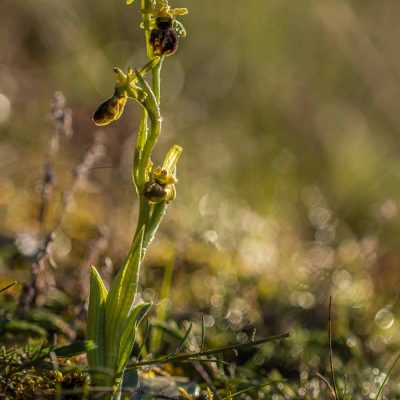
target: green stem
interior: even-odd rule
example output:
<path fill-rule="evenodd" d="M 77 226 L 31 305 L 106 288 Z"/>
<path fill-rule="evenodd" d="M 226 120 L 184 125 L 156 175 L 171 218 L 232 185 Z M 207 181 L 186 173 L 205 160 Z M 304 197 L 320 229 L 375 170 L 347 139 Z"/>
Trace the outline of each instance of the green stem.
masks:
<path fill-rule="evenodd" d="M 150 128 L 147 140 L 144 146 L 142 154 L 139 165 L 139 178 L 141 182 L 145 183 L 146 179 L 146 169 L 150 160 L 150 157 L 155 145 L 161 131 L 161 115 L 153 116 L 155 115 L 149 115 L 150 124 Z"/>
<path fill-rule="evenodd" d="M 158 104 L 160 104 L 160 99 L 161 95 L 160 93 L 161 75 L 160 77 L 163 60 L 162 56 L 159 62 L 152 70 L 153 91 L 156 97 Z"/>
<path fill-rule="evenodd" d="M 150 218 L 146 228 L 145 236 L 143 242 L 143 250 L 144 254 L 148 246 L 153 240 L 160 224 L 162 219 L 166 212 L 167 205 L 164 201 L 153 206 L 153 211 Z"/>
<path fill-rule="evenodd" d="M 135 238 L 139 233 L 144 225 L 147 227 L 150 215 L 150 207 L 149 203 L 145 197 L 141 194 L 139 198 L 139 213 L 137 225 L 135 233 Z"/>
<path fill-rule="evenodd" d="M 153 150 L 161 130 L 161 116 L 148 113 L 144 109 L 138 135 L 133 170 L 133 175 L 135 179 L 137 192 L 139 199 L 139 214 L 135 237 L 138 233 L 144 224 L 146 227 L 145 242 L 143 248 L 144 251 L 153 238 L 161 220 L 165 207 L 162 207 L 163 211 L 161 216 L 157 206 L 154 207 L 155 211 L 154 220 L 151 216 L 152 207 L 142 193 L 146 180 L 146 170 Z M 158 104 L 160 101 L 160 76 L 163 59 L 152 69 L 152 89 Z M 143 14 L 143 23 L 145 35 L 147 54 L 150 61 L 153 57 L 153 51 L 149 44 L 150 30 L 150 16 L 147 14 Z M 141 0 L 141 8 L 146 10 L 154 8 L 154 0 Z M 150 129 L 147 133 L 147 119 L 150 123 Z M 144 139 L 144 130 L 147 136 Z"/>
<path fill-rule="evenodd" d="M 150 22 L 151 18 L 149 14 L 143 14 L 143 26 L 145 34 L 146 48 L 148 58 L 151 59 L 153 56 L 153 51 L 149 43 L 150 35 Z M 149 10 L 154 8 L 154 0 L 141 0 L 141 9 L 144 10 Z"/>

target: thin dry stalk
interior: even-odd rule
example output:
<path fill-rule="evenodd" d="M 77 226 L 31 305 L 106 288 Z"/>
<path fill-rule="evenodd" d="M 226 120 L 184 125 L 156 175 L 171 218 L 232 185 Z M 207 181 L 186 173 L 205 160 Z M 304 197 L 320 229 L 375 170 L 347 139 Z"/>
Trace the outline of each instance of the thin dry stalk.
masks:
<path fill-rule="evenodd" d="M 70 206 L 73 202 L 73 198 L 76 191 L 86 183 L 88 179 L 89 173 L 93 167 L 93 165 L 105 155 L 104 136 L 102 132 L 97 132 L 93 142 L 89 149 L 86 151 L 81 160 L 74 169 L 72 173 L 72 181 L 69 189 L 64 191 L 62 194 L 61 205 L 56 222 L 54 225 L 53 231 L 55 231 L 61 227 L 65 216 Z"/>
<path fill-rule="evenodd" d="M 39 307 L 43 306 L 47 294 L 55 284 L 55 279 L 48 266 L 55 266 L 51 250 L 51 245 L 55 238 L 56 232 L 61 228 L 67 211 L 73 199 L 73 195 L 77 190 L 88 178 L 88 174 L 95 163 L 104 156 L 104 137 L 102 133 L 98 133 L 95 137 L 94 142 L 82 158 L 73 171 L 72 182 L 69 190 L 65 190 L 62 194 L 61 205 L 55 222 L 52 228 L 46 235 L 36 254 L 32 263 L 32 270 L 31 277 L 28 282 L 24 284 L 19 300 L 18 310 L 28 311 L 32 306 Z M 57 155 L 59 148 L 60 137 L 63 133 L 66 137 L 71 137 L 73 133 L 72 128 L 72 115 L 71 111 L 65 107 L 65 98 L 61 92 L 56 92 L 51 107 L 51 118 L 54 125 L 54 129 L 49 140 L 42 177 L 41 192 L 41 201 L 39 211 L 39 224 L 43 227 L 46 217 L 50 198 L 54 187 L 55 177 L 52 165 L 52 159 Z"/>
<path fill-rule="evenodd" d="M 60 138 L 63 133 L 68 139 L 73 135 L 72 126 L 72 113 L 70 109 L 66 107 L 66 100 L 64 96 L 61 92 L 56 92 L 53 97 L 53 99 L 50 107 L 51 111 L 50 117 L 53 122 L 53 130 L 48 142 L 47 150 L 46 152 L 42 176 L 41 191 L 41 199 L 38 218 L 40 223 L 40 226 L 43 227 L 47 211 L 50 198 L 54 187 L 55 179 L 55 175 L 53 169 L 52 162 L 54 158 L 58 153 L 60 145 Z"/>
<path fill-rule="evenodd" d="M 42 244 L 38 249 L 33 261 L 30 280 L 24 284 L 19 298 L 18 307 L 19 311 L 28 311 L 33 306 L 41 306 L 44 302 L 44 297 L 47 290 L 48 283 L 48 278 L 46 273 L 46 269 L 47 264 L 52 262 L 52 257 L 50 249 L 50 245 L 54 239 L 54 235 L 52 232 L 47 235 Z"/>
<path fill-rule="evenodd" d="M 328 329 L 329 333 L 329 350 L 330 368 L 331 376 L 333 387 L 334 392 L 335 400 L 339 400 L 336 384 L 334 368 L 333 363 L 333 359 L 332 338 L 332 298 L 330 295 L 329 302 L 329 318 L 328 316 L 329 321 L 329 325 Z"/>
<path fill-rule="evenodd" d="M 71 137 L 73 133 L 72 128 L 72 113 L 70 109 L 66 108 L 66 101 L 64 95 L 60 92 L 55 92 L 50 108 L 52 110 L 50 115 L 53 122 L 53 130 L 49 139 L 43 168 L 40 195 L 40 203 L 38 215 L 38 220 L 41 228 L 43 229 L 48 211 L 49 202 L 53 191 L 55 180 L 55 176 L 52 162 L 59 150 L 60 137 L 63 133 L 66 137 Z M 18 309 L 24 311 L 28 311 L 32 306 L 41 307 L 44 303 L 45 299 L 45 295 L 55 284 L 54 277 L 47 265 L 55 266 L 51 252 L 51 244 L 55 238 L 54 229 L 46 234 L 42 242 L 33 258 L 31 276 L 29 280 L 24 284 L 19 298 Z"/>
<path fill-rule="evenodd" d="M 331 392 L 332 396 L 332 397 L 336 399 L 335 391 L 334 389 L 328 380 L 321 374 L 317 372 L 315 375 L 323 381 L 327 386 Z"/>
<path fill-rule="evenodd" d="M 167 356 L 159 359 L 141 361 L 132 363 L 127 369 L 136 369 L 137 367 L 156 364 L 161 364 L 171 362 L 195 361 L 203 362 L 208 360 L 200 358 L 223 353 L 231 351 L 241 350 L 247 348 L 249 348 L 269 342 L 281 340 L 289 337 L 291 335 L 289 333 L 285 333 L 265 338 L 264 338 L 244 343 L 238 343 L 193 353 L 173 354 Z"/>
<path fill-rule="evenodd" d="M 7 290 L 8 289 L 12 287 L 18 283 L 19 282 L 15 281 L 14 282 L 8 285 L 7 286 L 0 289 L 0 293 Z"/>

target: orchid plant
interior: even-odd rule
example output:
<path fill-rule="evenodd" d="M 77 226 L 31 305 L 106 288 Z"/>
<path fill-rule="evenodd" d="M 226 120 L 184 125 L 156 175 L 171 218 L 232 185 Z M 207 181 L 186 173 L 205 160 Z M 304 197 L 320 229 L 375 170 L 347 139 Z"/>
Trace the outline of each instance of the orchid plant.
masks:
<path fill-rule="evenodd" d="M 88 351 L 88 362 L 92 385 L 111 388 L 110 399 L 119 399 L 124 386 L 133 386 L 132 382 L 137 382 L 137 371 L 126 368 L 131 355 L 138 327 L 151 306 L 147 303 L 135 305 L 140 270 L 147 248 L 152 241 L 169 204 L 176 196 L 176 166 L 183 149 L 175 144 L 167 153 L 161 166 L 155 166 L 152 161 L 152 153 L 161 132 L 162 122 L 160 107 L 160 73 L 165 58 L 174 54 L 177 50 L 180 37 L 186 36 L 185 30 L 176 17 L 188 13 L 186 8 L 171 8 L 166 0 L 140 0 L 140 9 L 142 20 L 141 27 L 144 31 L 148 61 L 141 69 L 130 68 L 125 72 L 118 68 L 113 68 L 116 78 L 114 94 L 99 106 L 93 117 L 94 124 L 101 126 L 106 125 L 120 118 L 123 113 L 126 102 L 133 98 L 142 108 L 142 114 L 137 134 L 132 172 L 132 177 L 139 203 L 138 221 L 132 243 L 125 262 L 113 281 L 108 292 L 100 275 L 95 267 L 91 266 L 87 330 L 87 337 L 95 343 L 96 348 Z M 151 85 L 144 79 L 147 73 L 152 75 Z M 127 4 L 131 4 L 134 0 L 126 0 Z"/>

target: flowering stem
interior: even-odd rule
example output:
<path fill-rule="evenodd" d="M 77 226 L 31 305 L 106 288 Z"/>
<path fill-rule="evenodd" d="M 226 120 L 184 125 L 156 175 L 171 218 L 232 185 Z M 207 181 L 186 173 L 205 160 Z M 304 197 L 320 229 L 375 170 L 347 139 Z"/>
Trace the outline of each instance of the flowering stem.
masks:
<path fill-rule="evenodd" d="M 139 280 L 140 268 L 147 248 L 153 239 L 167 208 L 167 204 L 176 197 L 175 184 L 177 180 L 175 175 L 176 165 L 183 149 L 175 144 L 168 152 L 161 167 L 154 168 L 151 159 L 152 153 L 161 131 L 160 96 L 160 77 L 164 51 L 159 51 L 150 38 L 153 33 L 152 29 L 165 35 L 165 31 L 158 29 L 160 14 L 172 20 L 174 16 L 166 1 L 157 2 L 157 9 L 155 0 L 140 0 L 147 53 L 149 60 L 139 71 L 129 67 L 127 73 L 118 68 L 112 69 L 116 75 L 115 94 L 100 105 L 93 116 L 93 120 L 98 126 L 106 125 L 120 118 L 128 98 L 132 98 L 142 105 L 143 109 L 136 140 L 132 170 L 132 176 L 139 202 L 138 220 L 133 242 L 123 267 L 119 271 L 112 283 L 109 292 L 105 287 L 101 277 L 93 266 L 91 272 L 90 296 L 88 314 L 88 338 L 99 345 L 88 353 L 89 367 L 92 371 L 91 376 L 91 384 L 112 386 L 114 393 L 110 399 L 119 400 L 124 385 L 132 385 L 132 376 L 139 377 L 134 372 L 124 376 L 126 366 L 131 354 L 138 325 L 147 313 L 151 305 L 144 303 L 134 307 Z M 152 86 L 144 80 L 143 75 L 152 70 Z M 96 374 L 96 370 L 106 372 L 106 377 Z M 126 0 L 128 5 L 134 0 Z"/>
<path fill-rule="evenodd" d="M 152 88 L 156 101 L 155 107 L 156 113 L 148 113 L 144 108 L 138 133 L 133 168 L 133 175 L 139 199 L 139 213 L 135 236 L 140 232 L 142 226 L 146 226 L 145 231 L 144 248 L 145 250 L 153 238 L 161 220 L 165 212 L 165 204 L 163 201 L 163 206 L 159 205 L 155 206 L 150 204 L 143 194 L 143 189 L 147 179 L 146 172 L 152 152 L 161 130 L 161 123 L 162 119 L 158 108 L 160 101 L 160 77 L 163 57 L 152 70 Z M 143 13 L 143 24 L 145 35 L 147 54 L 150 61 L 153 57 L 153 51 L 149 44 L 150 32 L 150 19 L 149 14 Z M 141 0 L 141 6 L 142 10 L 147 10 L 153 8 L 154 0 Z M 148 121 L 150 122 L 150 127 L 147 131 Z M 154 218 L 151 217 L 154 213 Z"/>

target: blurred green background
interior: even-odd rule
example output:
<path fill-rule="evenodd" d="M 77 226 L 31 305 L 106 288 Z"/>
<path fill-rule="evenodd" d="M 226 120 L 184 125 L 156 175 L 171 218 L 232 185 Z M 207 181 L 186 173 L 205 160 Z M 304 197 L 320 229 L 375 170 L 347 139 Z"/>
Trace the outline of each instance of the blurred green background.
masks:
<path fill-rule="evenodd" d="M 273 334 L 289 328 L 300 342 L 288 356 L 294 359 L 310 357 L 298 332 L 326 331 L 329 294 L 333 296 L 336 331 L 351 352 L 363 352 L 375 363 L 385 364 L 400 344 L 399 306 L 400 264 L 399 230 L 400 162 L 400 51 L 400 4 L 397 0 L 210 1 L 171 1 L 172 6 L 189 8 L 189 15 L 179 18 L 188 32 L 177 53 L 165 60 L 162 75 L 162 97 L 163 131 L 156 149 L 158 163 L 173 143 L 185 148 L 178 169 L 177 195 L 149 252 L 142 278 L 143 296 L 157 302 L 163 268 L 174 260 L 175 269 L 170 298 L 171 318 L 196 320 L 204 311 L 208 328 L 215 331 L 214 342 L 222 344 L 233 331 L 241 341 L 256 326 L 260 333 Z M 30 264 L 20 240 L 29 238 L 31 244 L 53 226 L 62 193 L 71 184 L 71 172 L 92 142 L 97 129 L 90 120 L 98 104 L 113 93 L 114 78 L 112 67 L 142 66 L 146 61 L 137 5 L 128 8 L 122 0 L 33 0 L 27 1 L 3 0 L 0 16 L 0 186 L 0 275 L 3 284 L 16 279 L 22 282 L 29 277 Z M 52 249 L 59 268 L 54 273 L 58 288 L 66 293 L 72 303 L 78 300 L 76 276 L 85 281 L 92 240 L 107 236 L 95 262 L 110 257 L 116 269 L 121 264 L 133 233 L 137 202 L 130 177 L 134 138 L 140 113 L 138 105 L 131 103 L 120 120 L 103 128 L 105 153 L 76 192 Z M 38 223 L 42 169 L 47 146 L 53 128 L 49 118 L 49 103 L 55 91 L 62 90 L 73 113 L 73 138 L 63 140 L 54 164 L 56 180 L 45 228 Z M 9 292 L 17 297 L 18 287 Z"/>

